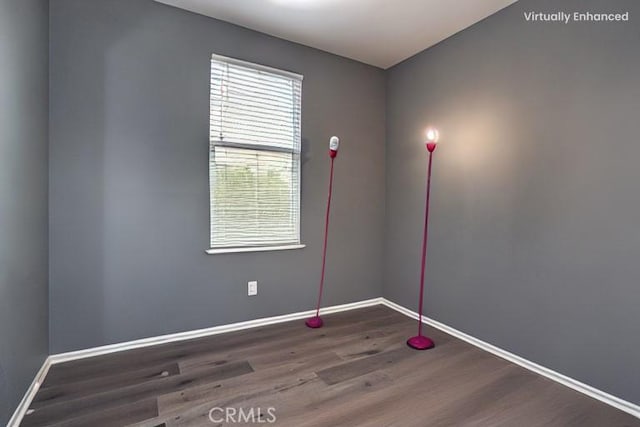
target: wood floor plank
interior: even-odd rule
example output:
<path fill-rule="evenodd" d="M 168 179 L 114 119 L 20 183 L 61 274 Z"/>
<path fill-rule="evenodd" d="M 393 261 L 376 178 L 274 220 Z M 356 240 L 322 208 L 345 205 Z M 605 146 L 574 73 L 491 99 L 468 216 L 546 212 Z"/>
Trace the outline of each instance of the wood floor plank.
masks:
<path fill-rule="evenodd" d="M 321 351 L 327 351 L 340 348 L 343 346 L 368 341 L 374 341 L 381 337 L 397 334 L 398 327 L 397 318 L 385 320 L 370 320 L 354 323 L 336 325 L 330 330 L 321 333 L 309 330 L 302 340 L 299 333 L 282 339 L 273 340 L 270 344 L 248 345 L 244 348 L 200 354 L 192 357 L 186 357 L 180 361 L 180 366 L 184 369 L 216 363 L 221 360 L 250 359 L 253 369 L 259 369 L 261 365 L 272 363 L 278 363 L 285 358 L 289 358 L 296 353 L 298 356 L 311 355 Z M 372 326 L 376 323 L 384 322 L 383 326 Z"/>
<path fill-rule="evenodd" d="M 223 408 L 249 409 L 254 408 L 259 408 L 264 412 L 270 408 L 283 408 L 289 402 L 300 402 L 298 403 L 310 402 L 317 391 L 326 386 L 317 377 L 311 377 L 272 391 L 268 394 L 251 396 L 246 396 L 242 398 L 230 399 L 224 403 Z M 207 425 L 209 412 L 216 405 L 204 404 L 185 411 L 182 415 L 167 422 L 168 427 L 187 427 Z"/>
<path fill-rule="evenodd" d="M 329 351 L 342 347 L 345 344 L 360 342 L 374 342 L 379 338 L 384 338 L 402 331 L 395 323 L 381 322 L 385 325 L 375 330 L 364 331 L 354 328 L 350 333 L 338 336 L 332 331 L 328 334 L 333 338 L 319 337 L 305 340 L 304 344 L 269 352 L 265 354 L 259 354 L 248 359 L 257 372 L 246 378 L 250 384 L 237 384 L 234 388 L 234 380 L 225 383 L 224 388 L 220 385 L 201 387 L 200 390 L 194 389 L 189 389 L 173 396 L 166 396 L 160 397 L 161 413 L 167 415 L 181 405 L 185 408 L 189 408 L 204 400 L 221 404 L 218 400 L 221 396 L 229 396 L 240 391 L 242 399 L 247 399 L 249 395 L 265 395 L 274 391 L 268 386 L 265 390 L 265 384 L 269 384 L 274 380 L 273 389 L 284 386 L 276 381 L 285 381 L 285 387 L 287 378 L 298 375 L 293 381 L 294 384 L 302 379 L 305 373 L 314 376 L 313 370 L 330 364 L 334 365 L 340 363 L 341 359 Z M 256 383 L 256 388 L 250 385 Z M 164 415 L 159 418 L 165 420 Z"/>
<path fill-rule="evenodd" d="M 159 409 L 160 415 L 157 421 L 170 421 L 176 417 L 189 413 L 207 410 L 214 406 L 221 406 L 237 404 L 270 395 L 279 390 L 285 390 L 310 381 L 317 378 L 313 370 L 319 366 L 328 366 L 342 362 L 338 356 L 329 352 L 323 352 L 310 357 L 289 361 L 284 361 L 279 365 L 257 371 L 245 377 L 234 378 L 224 382 L 189 388 L 181 392 L 168 394 L 159 397 Z M 149 423 L 143 423 L 139 425 L 148 427 Z"/>
<path fill-rule="evenodd" d="M 379 384 L 383 382 L 385 387 L 391 387 L 395 384 L 408 383 L 412 377 L 414 381 L 424 381 L 424 377 L 445 371 L 458 364 L 471 362 L 476 360 L 476 355 L 472 354 L 470 347 L 458 341 L 446 345 L 456 352 L 443 351 L 445 348 L 439 347 L 437 352 L 420 353 L 418 357 L 405 360 L 403 363 L 337 383 L 328 387 L 316 396 L 313 406 L 313 411 L 330 412 L 336 405 L 356 401 L 360 395 L 370 393 L 380 388 Z M 306 416 L 309 408 L 301 408 L 296 414 L 302 418 Z M 417 371 L 421 375 L 416 375 Z M 292 417 L 295 413 L 290 413 Z"/>
<path fill-rule="evenodd" d="M 531 398 L 518 400 L 516 410 L 512 406 L 499 417 L 493 416 L 495 426 L 506 427 L 527 422 L 534 427 L 552 426 L 599 427 L 603 426 L 610 427 L 628 427 L 640 425 L 640 420 L 635 418 L 630 415 L 576 392 L 548 379 L 539 377 L 539 381 L 545 381 L 545 390 Z"/>
<path fill-rule="evenodd" d="M 154 418 L 158 416 L 157 406 L 157 402 L 155 398 L 152 398 L 130 403 L 100 411 L 92 412 L 84 415 L 63 420 L 58 422 L 47 424 L 46 425 L 52 427 L 119 427 Z"/>
<path fill-rule="evenodd" d="M 421 352 L 406 348 L 405 339 L 416 332 L 416 322 L 385 307 L 378 306 L 325 316 L 325 327 L 314 330 L 305 327 L 302 320 L 100 356 L 53 366 L 34 400 L 31 413 L 24 418 L 23 426 L 111 426 L 160 427 L 213 426 L 207 414 L 215 406 L 248 410 L 252 408 L 276 408 L 277 426 L 359 427 L 492 426 L 547 426 L 640 427 L 640 420 L 542 377 L 430 327 L 425 327 L 425 333 L 436 340 L 436 348 Z"/>
<path fill-rule="evenodd" d="M 511 390 L 511 392 L 500 397 L 491 400 L 491 404 L 477 410 L 474 414 L 468 414 L 464 424 L 470 425 L 487 426 L 499 426 L 497 425 L 510 426 L 521 425 L 529 427 L 541 427 L 545 425 L 541 417 L 533 418 L 527 416 L 523 416 L 524 410 L 530 402 L 549 392 L 552 382 L 546 378 L 530 373 L 534 378 L 526 381 L 526 387 L 521 387 Z"/>
<path fill-rule="evenodd" d="M 150 380 L 162 378 L 180 374 L 180 369 L 178 363 L 163 364 L 165 365 L 154 366 L 136 371 L 120 373 L 116 372 L 111 375 L 89 380 L 66 383 L 59 386 L 51 386 L 40 389 L 31 405 L 32 410 L 48 405 L 55 404 L 89 395 L 98 393 L 116 388 L 121 388 L 146 382 Z"/>
<path fill-rule="evenodd" d="M 468 385 L 465 391 L 461 393 L 456 400 L 451 400 L 444 405 L 429 418 L 434 425 L 452 425 L 450 426 L 469 424 L 472 419 L 478 414 L 487 410 L 497 410 L 496 402 L 508 395 L 514 393 L 522 388 L 528 387 L 534 382 L 537 377 L 535 375 L 524 372 L 518 367 L 510 366 L 500 375 L 498 375 L 488 383 L 480 385 L 477 389 L 471 389 Z"/>
<path fill-rule="evenodd" d="M 343 329 L 340 334 L 331 333 L 327 336 L 316 336 L 305 338 L 302 343 L 299 337 L 297 342 L 288 342 L 255 351 L 251 350 L 224 355 L 228 359 L 248 359 L 255 371 L 280 366 L 291 361 L 304 360 L 318 354 L 330 352 L 337 353 L 343 349 L 353 348 L 354 345 L 360 345 L 364 342 L 374 346 L 384 346 L 384 342 L 396 344 L 403 336 L 398 334 L 398 325 L 392 324 L 381 326 L 372 331 L 363 331 L 358 328 Z M 219 359 L 212 358 L 210 354 L 187 359 L 180 362 L 180 366 L 184 370 L 200 366 L 207 366 L 212 364 L 219 363 Z"/>
<path fill-rule="evenodd" d="M 330 405 L 310 408 L 286 419 L 304 425 L 306 417 L 323 422 L 317 425 L 355 425 L 369 418 L 377 420 L 384 425 L 398 419 L 410 425 L 414 417 L 419 421 L 418 414 L 433 413 L 450 401 L 455 401 L 462 391 L 473 390 L 494 378 L 499 372 L 507 367 L 501 360 L 481 352 L 465 347 L 467 351 L 457 355 L 449 355 L 457 360 L 448 365 L 446 357 L 431 364 L 424 363 L 429 352 L 415 352 L 419 356 L 406 360 L 413 362 L 422 361 L 425 368 L 395 376 L 396 380 L 384 389 L 364 394 L 357 394 L 338 401 L 333 401 Z M 391 366 L 388 370 L 392 375 L 394 370 L 402 367 L 403 363 Z"/>
<path fill-rule="evenodd" d="M 416 352 L 406 346 L 402 345 L 395 349 L 380 353 L 374 354 L 368 357 L 349 362 L 346 362 L 339 365 L 316 372 L 319 378 L 323 380 L 326 384 L 331 385 L 387 367 L 392 364 L 396 364 L 400 363 L 404 360 L 418 355 Z"/>
<path fill-rule="evenodd" d="M 268 355 L 267 359 L 272 363 L 265 364 L 264 354 L 256 357 L 262 358 L 261 369 L 247 378 L 247 384 L 241 384 L 234 391 L 232 382 L 213 390 L 203 391 L 187 390 L 181 393 L 179 397 L 175 394 L 170 405 L 166 398 L 161 398 L 161 412 L 171 409 L 175 410 L 181 404 L 190 408 L 185 416 L 179 421 L 175 420 L 170 422 L 171 425 L 190 425 L 186 420 L 202 420 L 206 412 L 214 405 L 233 405 L 243 401 L 246 405 L 252 401 L 262 400 L 275 392 L 279 393 L 293 389 L 302 383 L 306 383 L 315 378 L 314 368 L 322 367 L 324 363 L 338 364 L 343 361 L 335 355 L 324 360 L 319 360 L 318 355 L 326 354 L 329 349 L 334 350 L 337 339 L 325 342 L 321 339 L 314 339 L 296 347 L 296 351 L 288 350 L 282 350 L 277 354 Z M 363 332 L 359 331 L 351 336 L 355 343 L 375 343 L 378 338 L 385 339 L 391 335 L 395 335 L 395 344 L 405 335 L 401 328 L 386 324 L 376 331 Z M 261 359 L 250 358 L 253 366 L 255 361 Z M 206 402 L 204 406 L 197 404 L 202 401 Z M 318 351 L 324 347 L 324 353 Z M 265 384 L 272 385 L 265 388 Z M 292 378 L 289 382 L 286 378 Z"/>
<path fill-rule="evenodd" d="M 28 425 L 36 425 L 40 423 L 61 420 L 70 415 L 77 416 L 107 409 L 116 406 L 120 406 L 127 403 L 184 389 L 188 387 L 217 381 L 254 372 L 247 361 L 230 363 L 213 368 L 157 379 L 134 385 L 86 396 L 73 400 L 45 406 L 36 409 L 24 419 Z"/>

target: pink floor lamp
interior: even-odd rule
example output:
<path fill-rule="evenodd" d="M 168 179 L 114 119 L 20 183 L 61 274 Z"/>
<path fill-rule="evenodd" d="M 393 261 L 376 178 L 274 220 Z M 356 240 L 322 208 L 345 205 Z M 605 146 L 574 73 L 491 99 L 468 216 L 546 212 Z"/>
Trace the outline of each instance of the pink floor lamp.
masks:
<path fill-rule="evenodd" d="M 429 128 L 426 133 L 426 147 L 429 153 L 426 189 L 426 198 L 425 217 L 422 249 L 419 303 L 418 334 L 408 339 L 406 345 L 417 350 L 426 350 L 434 347 L 435 343 L 432 339 L 422 335 L 422 321 L 423 307 L 424 285 L 424 280 L 426 260 L 428 235 L 428 224 L 431 178 L 432 162 L 432 158 L 438 142 L 439 134 L 435 128 Z"/>
<path fill-rule="evenodd" d="M 316 315 L 306 320 L 305 323 L 309 328 L 319 328 L 323 326 L 323 321 L 319 314 L 323 292 L 325 273 L 326 256 L 327 246 L 327 241 L 329 225 L 330 211 L 332 192 L 333 181 L 334 161 L 337 155 L 339 146 L 339 138 L 335 136 L 330 138 L 329 150 L 330 162 L 330 176 L 325 223 L 324 241 L 323 250 L 321 275 L 319 288 L 319 292 L 316 311 Z"/>

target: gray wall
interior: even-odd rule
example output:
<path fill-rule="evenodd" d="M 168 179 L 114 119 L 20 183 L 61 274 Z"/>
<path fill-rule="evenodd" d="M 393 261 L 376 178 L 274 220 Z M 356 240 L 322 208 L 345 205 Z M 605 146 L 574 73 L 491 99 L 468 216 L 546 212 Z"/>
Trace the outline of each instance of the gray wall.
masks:
<path fill-rule="evenodd" d="M 385 76 L 382 70 L 147 0 L 58 0 L 51 3 L 51 211 L 50 215 L 51 349 L 52 353 L 309 309 L 314 306 L 320 266 L 324 209 L 328 179 L 328 138 L 337 133 L 343 142 L 337 164 L 325 305 L 331 305 L 380 296 L 382 289 L 382 229 L 384 222 L 384 168 Z M 306 249 L 280 252 L 208 256 L 203 252 L 208 246 L 208 125 L 209 59 L 213 52 L 304 74 L 303 99 L 302 239 Z M 247 298 L 247 280 L 259 280 L 259 296 Z"/>
<path fill-rule="evenodd" d="M 387 89 L 387 199 L 385 297 L 416 310 L 420 246 L 424 201 L 426 151 L 421 143 L 424 127 L 434 123 L 441 129 L 442 143 L 435 153 L 433 204 L 425 304 L 427 315 L 496 345 L 630 401 L 640 403 L 640 376 L 636 375 L 640 358 L 640 189 L 640 127 L 640 1 L 527 1 L 523 0 L 390 70 Z M 523 11 L 564 11 L 630 11 L 630 23 L 526 23 Z"/>
<path fill-rule="evenodd" d="M 48 342 L 48 298 L 47 149 L 48 115 L 48 0 L 0 0 L 0 405 L 0 425 L 4 425 L 27 389 L 47 354 Z"/>

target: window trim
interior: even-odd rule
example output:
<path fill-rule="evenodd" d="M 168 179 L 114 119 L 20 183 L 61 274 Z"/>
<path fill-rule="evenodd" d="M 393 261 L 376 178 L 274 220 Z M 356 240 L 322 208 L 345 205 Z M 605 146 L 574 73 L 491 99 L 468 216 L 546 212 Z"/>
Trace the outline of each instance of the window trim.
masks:
<path fill-rule="evenodd" d="M 271 246 L 263 246 L 241 247 L 217 248 L 213 249 L 209 249 L 205 250 L 206 254 L 213 255 L 235 253 L 263 252 L 272 251 L 279 251 L 301 249 L 305 248 L 307 246 L 304 244 L 289 244 L 291 245 Z"/>
<path fill-rule="evenodd" d="M 298 239 L 294 242 L 278 244 L 269 244 L 262 246 L 220 246 L 214 247 L 210 246 L 204 252 L 209 255 L 236 253 L 275 251 L 302 249 L 307 246 L 302 243 L 301 222 L 301 157 L 301 153 L 291 149 L 274 146 L 264 146 L 219 140 L 213 144 L 217 146 L 273 152 L 290 153 L 299 156 L 298 161 L 297 185 L 299 193 L 297 206 L 298 212 Z M 289 71 L 221 55 L 211 53 L 210 62 L 215 60 L 273 74 L 278 75 L 302 82 L 304 77 L 303 75 Z M 299 107 L 300 115 L 302 114 L 301 97 L 298 102 L 300 103 Z M 209 237 L 211 240 L 211 230 L 212 224 L 210 221 L 209 226 Z M 209 137 L 209 152 L 211 149 L 211 145 L 213 141 Z M 210 189 L 211 187 L 211 182 L 209 182 L 209 197 L 211 197 Z M 299 144 L 303 143 L 300 139 Z"/>
<path fill-rule="evenodd" d="M 217 60 L 225 62 L 232 64 L 267 72 L 280 75 L 301 81 L 303 81 L 304 76 L 300 74 L 285 70 L 275 68 L 264 65 L 241 60 L 221 55 L 215 54 L 211 54 L 211 60 Z"/>

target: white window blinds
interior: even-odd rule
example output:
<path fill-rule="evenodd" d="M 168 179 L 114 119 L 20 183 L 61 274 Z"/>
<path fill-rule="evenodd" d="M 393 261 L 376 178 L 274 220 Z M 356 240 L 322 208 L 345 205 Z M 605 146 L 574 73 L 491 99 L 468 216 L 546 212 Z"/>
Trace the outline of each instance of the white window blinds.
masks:
<path fill-rule="evenodd" d="M 209 179 L 210 183 L 210 248 L 236 248 L 300 244 L 300 166 L 301 92 L 302 76 L 228 58 L 212 55 L 211 64 Z"/>

